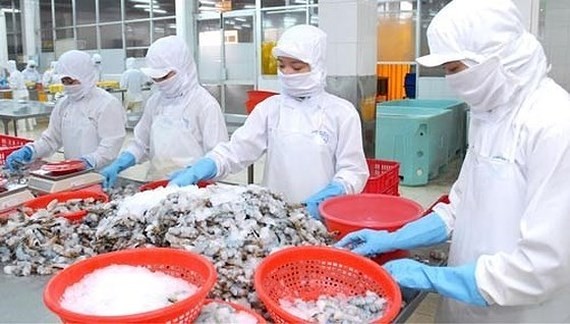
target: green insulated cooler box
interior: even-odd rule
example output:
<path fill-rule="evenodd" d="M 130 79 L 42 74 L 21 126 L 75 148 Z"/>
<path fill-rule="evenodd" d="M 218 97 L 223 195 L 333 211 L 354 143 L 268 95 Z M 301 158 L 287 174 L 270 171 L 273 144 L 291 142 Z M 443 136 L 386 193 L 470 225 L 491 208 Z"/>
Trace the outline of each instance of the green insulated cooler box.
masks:
<path fill-rule="evenodd" d="M 377 109 L 376 138 L 376 159 L 394 160 L 400 162 L 400 172 L 401 184 L 412 186 L 425 185 L 431 179 L 437 176 L 442 168 L 447 165 L 449 159 L 450 145 L 456 145 L 453 125 L 455 121 L 454 109 L 399 107 L 388 107 L 382 106 Z"/>

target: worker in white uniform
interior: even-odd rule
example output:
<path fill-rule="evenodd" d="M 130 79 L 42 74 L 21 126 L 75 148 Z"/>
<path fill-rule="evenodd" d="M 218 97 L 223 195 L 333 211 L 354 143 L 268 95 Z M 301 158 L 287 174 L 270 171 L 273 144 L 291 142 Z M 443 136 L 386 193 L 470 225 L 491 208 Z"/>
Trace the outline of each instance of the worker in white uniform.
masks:
<path fill-rule="evenodd" d="M 28 100 L 29 94 L 27 88 L 25 84 L 25 80 L 23 75 L 17 68 L 15 60 L 9 60 L 7 63 L 7 69 L 9 73 L 8 82 L 9 86 L 12 91 L 12 98 L 15 100 Z"/>
<path fill-rule="evenodd" d="M 41 80 L 41 76 L 39 72 L 37 70 L 37 63 L 33 60 L 29 60 L 27 63 L 26 68 L 22 71 L 22 75 L 23 75 L 26 82 L 28 82 L 39 83 Z"/>
<path fill-rule="evenodd" d="M 441 322 L 517 323 L 522 322 L 570 322 L 570 314 L 570 219 L 570 95 L 547 76 L 548 66 L 542 46 L 523 26 L 519 12 L 510 0 L 454 0 L 435 16 L 427 31 L 430 54 L 416 59 L 420 64 L 430 67 L 443 66 L 448 84 L 472 108 L 469 135 L 469 148 L 458 179 L 450 190 L 450 204 L 436 204 L 433 213 L 394 232 L 364 230 L 349 234 L 337 246 L 353 245 L 356 253 L 368 255 L 399 249 L 408 249 L 445 242 L 451 236 L 451 247 L 447 267 L 432 267 L 409 259 L 397 260 L 387 263 L 385 267 L 401 286 L 437 292 L 445 297 L 436 319 Z"/>
<path fill-rule="evenodd" d="M 97 74 L 96 82 L 97 81 L 102 81 L 102 57 L 100 54 L 96 53 L 92 55 L 92 61 L 96 68 Z"/>
<path fill-rule="evenodd" d="M 39 139 L 10 154 L 7 159 L 7 166 L 13 170 L 24 164 L 29 163 L 36 159 L 49 156 L 63 146 L 65 159 L 82 159 L 89 168 L 100 169 L 115 159 L 120 151 L 126 133 L 125 128 L 126 116 L 119 100 L 102 89 L 96 87 L 96 69 L 87 53 L 75 50 L 71 50 L 62 55 L 57 66 L 57 72 L 61 77 L 64 88 L 64 96 L 58 100 L 55 107 L 50 116 L 49 125 Z"/>
<path fill-rule="evenodd" d="M 325 61 L 326 47 L 326 33 L 311 25 L 298 25 L 285 31 L 273 51 L 279 62 L 278 76 L 282 94 L 270 97 L 257 105 L 242 127 L 236 130 L 229 142 L 220 144 L 194 165 L 182 170 L 172 177 L 171 183 L 179 185 L 189 185 L 205 179 L 222 178 L 231 173 L 239 172 L 267 153 L 263 184 L 269 188 L 284 195 L 290 203 L 304 202 L 313 217 L 319 218 L 318 205 L 325 199 L 337 195 L 361 193 L 369 174 L 363 150 L 360 119 L 354 106 L 349 102 L 325 91 L 326 77 Z"/>
<path fill-rule="evenodd" d="M 142 109 L 143 101 L 142 87 L 145 82 L 148 78 L 140 70 L 135 67 L 136 62 L 135 58 L 129 57 L 126 61 L 126 69 L 123 73 L 120 81 L 120 85 L 122 89 L 126 89 L 124 106 L 127 111 L 132 112 L 137 112 Z"/>
<path fill-rule="evenodd" d="M 45 71 L 42 77 L 42 84 L 45 89 L 46 89 L 52 84 L 57 84 L 61 83 L 61 81 L 56 72 L 56 69 L 57 61 L 52 61 L 49 68 Z"/>
<path fill-rule="evenodd" d="M 223 115 L 219 104 L 213 96 L 199 84 L 197 70 L 191 53 L 183 39 L 176 36 L 168 36 L 155 41 L 150 47 L 146 56 L 146 68 L 141 68 L 142 72 L 149 76 L 157 86 L 158 91 L 148 99 L 142 116 L 134 130 L 134 139 L 116 161 L 102 171 L 105 178 L 104 186 L 108 188 L 114 184 L 120 172 L 136 164 L 141 163 L 148 159 L 150 163 L 146 178 L 149 181 L 163 179 L 171 172 L 193 163 L 220 142 L 227 141 L 228 135 Z"/>

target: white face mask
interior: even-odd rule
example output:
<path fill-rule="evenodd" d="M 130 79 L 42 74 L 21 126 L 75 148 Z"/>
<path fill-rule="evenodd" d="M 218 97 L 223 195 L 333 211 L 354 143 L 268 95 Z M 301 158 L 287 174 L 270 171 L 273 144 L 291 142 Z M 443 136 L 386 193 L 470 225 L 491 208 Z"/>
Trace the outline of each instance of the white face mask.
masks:
<path fill-rule="evenodd" d="M 178 75 L 179 74 L 174 74 L 169 78 L 165 80 L 158 82 L 156 82 L 156 84 L 159 89 L 167 98 L 171 98 L 179 96 L 182 92 L 182 87 L 185 83 L 181 81 Z"/>
<path fill-rule="evenodd" d="M 76 101 L 82 98 L 83 96 L 83 91 L 81 84 L 77 84 L 73 85 L 64 85 L 64 94 L 71 98 L 71 99 Z"/>
<path fill-rule="evenodd" d="M 446 80 L 450 88 L 463 100 L 470 106 L 474 118 L 487 119 L 495 115 L 495 110 L 499 107 L 506 105 L 510 100 L 514 93 L 519 87 L 515 79 L 509 75 L 500 62 L 500 58 L 493 57 L 481 63 L 455 74 L 446 75 Z"/>
<path fill-rule="evenodd" d="M 316 72 L 314 71 L 304 73 L 288 74 L 284 74 L 278 69 L 278 76 L 281 86 L 283 92 L 288 95 L 294 97 L 309 97 L 317 94 L 323 89 L 320 78 Z"/>

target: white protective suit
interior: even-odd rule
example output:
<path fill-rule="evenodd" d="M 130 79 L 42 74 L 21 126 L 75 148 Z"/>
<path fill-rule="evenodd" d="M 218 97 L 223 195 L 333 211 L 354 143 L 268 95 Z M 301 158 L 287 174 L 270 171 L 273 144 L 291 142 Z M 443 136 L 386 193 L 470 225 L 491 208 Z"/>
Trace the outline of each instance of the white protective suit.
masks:
<path fill-rule="evenodd" d="M 311 72 L 302 74 L 291 74 L 289 79 L 280 75 L 282 94 L 270 97 L 257 105 L 242 127 L 236 130 L 229 142 L 218 145 L 208 156 L 215 161 L 218 169 L 217 178 L 240 171 L 267 153 L 264 174 L 263 185 L 277 192 L 282 192 L 291 203 L 298 203 L 322 189 L 333 180 L 341 183 L 348 194 L 361 193 L 369 174 L 363 150 L 360 119 L 356 110 L 350 102 L 325 92 L 326 72 L 325 68 L 326 34 L 316 27 L 305 25 L 300 25 L 289 29 L 284 33 L 274 50 L 274 55 L 296 58 L 311 65 Z"/>
<path fill-rule="evenodd" d="M 41 76 L 39 72 L 37 70 L 37 63 L 33 60 L 29 60 L 26 67 L 22 72 L 24 78 L 26 82 L 28 82 L 39 83 L 41 80 Z"/>
<path fill-rule="evenodd" d="M 7 63 L 7 69 L 9 73 L 8 83 L 12 91 L 12 96 L 14 100 L 26 100 L 29 98 L 29 94 L 25 84 L 25 80 L 21 72 L 17 70 L 16 63 L 14 60 L 9 60 Z"/>
<path fill-rule="evenodd" d="M 100 54 L 96 53 L 94 55 L 93 53 L 91 60 L 95 67 L 97 72 L 96 75 L 96 81 L 102 81 L 102 58 Z"/>
<path fill-rule="evenodd" d="M 100 169 L 114 160 L 120 151 L 126 133 L 125 128 L 126 116 L 119 100 L 102 89 L 96 87 L 96 71 L 88 54 L 74 49 L 65 53 L 60 57 L 57 67 L 57 72 L 62 78 L 67 77 L 81 81 L 79 85 L 64 86 L 64 97 L 58 100 L 50 118 L 48 127 L 37 141 L 31 144 L 34 151 L 34 158 L 41 158 L 51 155 L 63 145 L 65 159 L 85 158 L 95 169 Z"/>
<path fill-rule="evenodd" d="M 42 77 L 42 85 L 46 88 L 50 86 L 48 85 L 55 84 L 60 84 L 61 80 L 58 75 L 57 76 L 56 69 L 57 61 L 52 61 L 50 64 L 50 68 L 45 71 Z"/>
<path fill-rule="evenodd" d="M 175 36 L 168 36 L 158 40 L 151 45 L 146 56 L 147 68 L 140 68 L 144 73 L 154 79 L 160 78 L 174 70 L 176 74 L 172 77 L 156 84 L 158 91 L 149 98 L 140 120 L 134 130 L 134 138 L 126 150 L 135 156 L 136 162 L 140 163 L 148 158 L 150 162 L 147 180 L 155 180 L 164 178 L 173 171 L 190 165 L 220 142 L 227 140 L 228 136 L 224 118 L 219 105 L 215 98 L 199 84 L 196 67 L 192 56 L 183 39 Z"/>
<path fill-rule="evenodd" d="M 454 0 L 437 14 L 428 29 L 428 38 L 431 54 L 417 60 L 422 65 L 433 66 L 456 60 L 467 61 L 470 68 L 446 77 L 450 87 L 471 106 L 471 121 L 469 135 L 469 148 L 458 179 L 450 191 L 450 204 L 439 204 L 434 208 L 453 232 L 449 262 L 450 267 L 476 262 L 475 276 L 479 291 L 490 306 L 486 307 L 470 306 L 451 299 L 445 299 L 438 313 L 438 322 L 570 322 L 570 236 L 567 232 L 570 227 L 570 189 L 568 178 L 570 171 L 570 96 L 547 76 L 547 63 L 542 47 L 533 35 L 525 31 L 518 10 L 510 0 Z"/>
<path fill-rule="evenodd" d="M 126 59 L 126 71 L 122 75 L 120 83 L 121 88 L 126 89 L 125 100 L 124 105 L 128 111 L 129 110 L 136 111 L 141 109 L 143 100 L 142 87 L 147 78 L 140 70 L 135 67 L 136 60 L 132 57 Z"/>

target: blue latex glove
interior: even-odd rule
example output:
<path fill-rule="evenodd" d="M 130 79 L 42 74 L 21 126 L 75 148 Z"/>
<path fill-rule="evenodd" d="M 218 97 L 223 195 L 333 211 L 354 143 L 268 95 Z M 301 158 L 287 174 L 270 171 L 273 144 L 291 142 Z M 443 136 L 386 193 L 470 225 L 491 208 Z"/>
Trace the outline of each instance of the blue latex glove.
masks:
<path fill-rule="evenodd" d="M 346 194 L 344 187 L 340 182 L 333 181 L 324 188 L 311 196 L 302 202 L 306 205 L 307 212 L 315 219 L 320 219 L 320 216 L 318 208 L 320 203 L 326 199 L 329 198 Z"/>
<path fill-rule="evenodd" d="M 28 146 L 25 146 L 11 153 L 6 159 L 6 164 L 10 171 L 14 172 L 18 170 L 23 165 L 31 162 L 33 156 L 33 152 L 32 148 Z"/>
<path fill-rule="evenodd" d="M 446 297 L 455 299 L 470 304 L 480 306 L 486 306 L 488 305 L 478 289 L 475 277 L 475 263 L 454 267 L 434 267 L 409 259 L 400 259 L 386 263 L 384 267 L 402 287 L 425 290 L 436 292 Z"/>
<path fill-rule="evenodd" d="M 169 185 L 185 186 L 198 183 L 199 181 L 212 179 L 216 176 L 217 172 L 217 167 L 215 161 L 210 158 L 202 158 L 197 160 L 194 164 L 183 169 L 175 172 L 169 177 L 170 180 Z"/>
<path fill-rule="evenodd" d="M 437 244 L 445 242 L 448 237 L 446 226 L 440 216 L 435 213 L 430 214 L 415 221 L 407 224 L 400 229 L 394 232 L 390 232 L 383 230 L 377 230 L 365 229 L 354 232 L 348 234 L 335 244 L 336 247 L 345 248 L 350 248 L 354 252 L 361 255 L 372 255 L 400 249 L 409 249 Z"/>
<path fill-rule="evenodd" d="M 118 177 L 118 174 L 124 170 L 136 164 L 136 160 L 134 155 L 128 152 L 123 152 L 115 161 L 108 166 L 101 170 L 100 174 L 101 173 L 104 177 L 103 188 L 108 189 L 114 185 Z"/>

